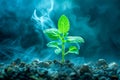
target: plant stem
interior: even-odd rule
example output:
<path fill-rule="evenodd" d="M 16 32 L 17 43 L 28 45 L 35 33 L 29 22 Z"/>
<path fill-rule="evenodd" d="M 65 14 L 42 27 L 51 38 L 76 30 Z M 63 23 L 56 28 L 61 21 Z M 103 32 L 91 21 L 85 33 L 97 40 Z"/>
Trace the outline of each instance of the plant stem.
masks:
<path fill-rule="evenodd" d="M 64 57 L 65 55 L 65 46 L 64 41 L 64 37 L 63 35 L 62 42 L 62 63 L 66 62 L 65 61 Z"/>

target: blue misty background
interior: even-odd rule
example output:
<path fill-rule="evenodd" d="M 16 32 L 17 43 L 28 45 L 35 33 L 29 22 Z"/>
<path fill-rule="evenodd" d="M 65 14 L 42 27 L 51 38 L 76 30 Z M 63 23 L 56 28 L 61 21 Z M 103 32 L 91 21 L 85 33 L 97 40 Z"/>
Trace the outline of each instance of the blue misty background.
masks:
<path fill-rule="evenodd" d="M 119 61 L 120 55 L 120 0 L 8 0 L 0 0 L 0 62 L 13 60 L 18 57 L 26 61 L 29 61 L 35 58 L 39 58 L 40 60 L 44 60 L 58 58 L 58 55 L 55 55 L 53 49 L 46 47 L 46 43 L 50 41 L 43 33 L 42 31 L 45 29 L 50 28 L 57 28 L 57 22 L 59 17 L 63 14 L 64 14 L 70 19 L 71 27 L 70 31 L 70 35 L 82 36 L 85 40 L 85 43 L 81 45 L 80 50 L 80 55 L 76 55 L 70 54 L 68 58 L 71 59 L 76 59 L 81 60 L 80 56 L 86 60 L 95 60 L 99 58 L 104 58 L 108 60 L 109 61 Z"/>

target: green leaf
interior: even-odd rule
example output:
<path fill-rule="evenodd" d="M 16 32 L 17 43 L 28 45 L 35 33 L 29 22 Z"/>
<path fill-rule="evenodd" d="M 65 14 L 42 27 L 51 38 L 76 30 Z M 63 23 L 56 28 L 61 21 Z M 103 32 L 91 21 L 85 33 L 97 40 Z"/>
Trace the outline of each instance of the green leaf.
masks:
<path fill-rule="evenodd" d="M 53 47 L 58 48 L 60 44 L 59 43 L 55 41 L 52 41 L 48 43 L 47 44 L 48 47 Z"/>
<path fill-rule="evenodd" d="M 68 36 L 66 40 L 67 42 L 72 43 L 84 43 L 84 39 L 82 37 L 78 36 Z"/>
<path fill-rule="evenodd" d="M 69 49 L 68 53 L 72 53 L 79 54 L 79 51 L 77 47 L 75 46 L 71 46 Z"/>
<path fill-rule="evenodd" d="M 60 48 L 56 48 L 58 49 L 55 49 L 55 53 L 57 54 L 61 53 L 62 50 Z"/>
<path fill-rule="evenodd" d="M 60 36 L 60 32 L 56 29 L 54 28 L 50 28 L 52 29 L 48 29 L 44 30 L 44 32 L 50 39 L 54 40 L 58 40 Z"/>
<path fill-rule="evenodd" d="M 63 32 L 63 34 L 68 32 L 70 28 L 70 26 L 69 19 L 64 15 L 63 15 L 59 18 L 58 23 L 58 29 L 62 34 Z"/>
<path fill-rule="evenodd" d="M 55 48 L 55 53 L 58 54 L 62 51 L 61 50 L 59 47 L 60 43 L 55 41 L 52 41 L 48 43 L 47 46 L 50 47 L 57 48 L 56 50 Z"/>

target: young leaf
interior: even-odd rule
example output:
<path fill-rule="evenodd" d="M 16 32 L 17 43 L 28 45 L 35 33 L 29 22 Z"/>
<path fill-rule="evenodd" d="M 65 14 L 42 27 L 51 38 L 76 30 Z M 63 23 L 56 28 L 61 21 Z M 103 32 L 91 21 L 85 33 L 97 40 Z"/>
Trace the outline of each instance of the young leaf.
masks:
<path fill-rule="evenodd" d="M 59 18 L 58 23 L 58 29 L 62 34 L 63 32 L 63 34 L 68 32 L 70 28 L 70 26 L 69 19 L 64 15 L 63 15 Z"/>
<path fill-rule="evenodd" d="M 50 39 L 54 40 L 58 40 L 60 36 L 60 33 L 57 29 L 53 28 L 52 29 L 48 29 L 44 30 L 44 32 Z"/>
<path fill-rule="evenodd" d="M 67 42 L 72 43 L 84 43 L 84 39 L 81 37 L 77 36 L 73 37 L 75 36 L 68 36 L 66 40 Z"/>
<path fill-rule="evenodd" d="M 47 44 L 48 47 L 53 47 L 58 48 L 59 47 L 59 43 L 55 41 L 52 41 L 48 43 Z"/>
<path fill-rule="evenodd" d="M 58 49 L 55 49 L 55 53 L 57 54 L 61 53 L 62 50 L 60 48 L 56 48 Z"/>
<path fill-rule="evenodd" d="M 71 53 L 79 54 L 78 51 L 79 51 L 77 47 L 76 46 L 72 46 L 70 47 L 68 52 Z"/>

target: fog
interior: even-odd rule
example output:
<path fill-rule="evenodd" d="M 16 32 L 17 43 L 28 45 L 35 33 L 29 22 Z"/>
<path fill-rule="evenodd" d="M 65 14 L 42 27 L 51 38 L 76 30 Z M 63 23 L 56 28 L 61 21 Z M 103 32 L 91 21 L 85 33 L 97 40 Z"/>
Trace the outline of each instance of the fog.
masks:
<path fill-rule="evenodd" d="M 46 45 L 50 40 L 44 35 L 43 30 L 50 28 L 57 28 L 57 22 L 59 18 L 62 14 L 64 14 L 69 18 L 71 26 L 70 29 L 69 34 L 73 36 L 81 36 L 85 39 L 85 43 L 80 45 L 80 54 L 78 55 L 70 54 L 65 58 L 68 59 L 73 59 L 73 61 L 77 59 L 78 61 L 82 59 L 82 61 L 87 60 L 96 60 L 100 58 L 104 58 L 109 61 L 119 61 L 120 55 L 120 4 L 119 6 L 120 2 L 119 0 L 48 0 L 8 0 L 0 0 L 0 53 L 0 62 L 13 60 L 19 57 L 20 58 L 26 61 L 30 61 L 36 58 L 38 58 L 41 60 L 47 60 L 52 59 L 52 60 L 56 59 L 60 59 L 61 56 L 55 54 L 52 48 L 48 48 Z"/>

